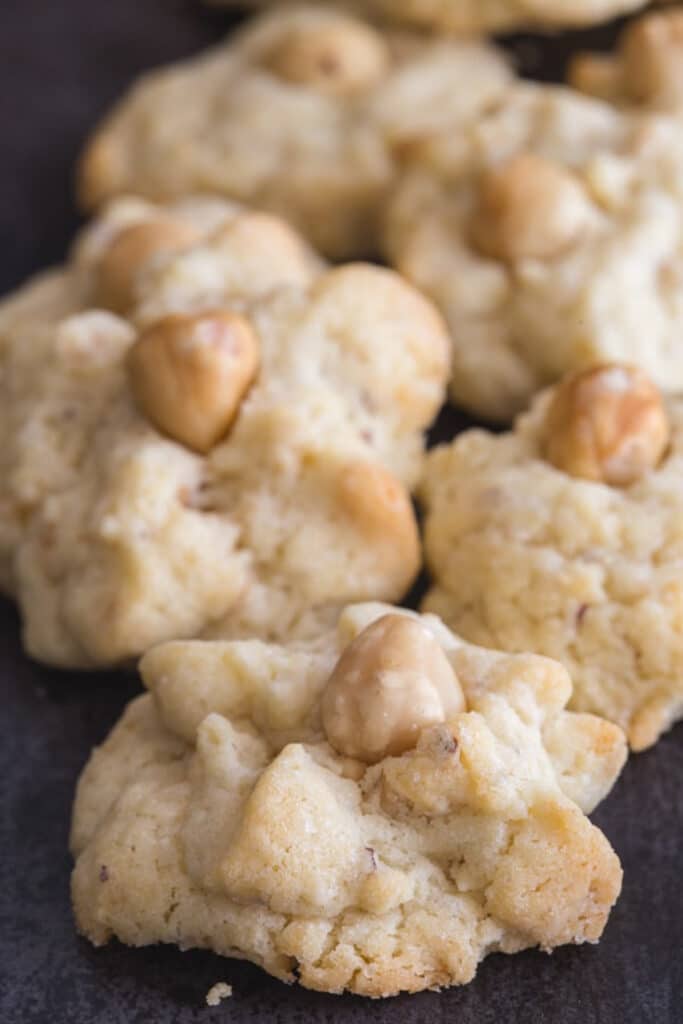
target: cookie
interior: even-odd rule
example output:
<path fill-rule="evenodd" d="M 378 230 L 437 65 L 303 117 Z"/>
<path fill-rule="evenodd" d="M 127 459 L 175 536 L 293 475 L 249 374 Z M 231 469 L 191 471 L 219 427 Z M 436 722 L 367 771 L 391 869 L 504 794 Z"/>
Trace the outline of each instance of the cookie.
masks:
<path fill-rule="evenodd" d="M 379 211 L 396 174 L 396 154 L 408 140 L 437 126 L 456 130 L 508 86 L 511 74 L 504 59 L 493 48 L 474 42 L 443 41 L 380 31 L 368 23 L 333 9 L 305 6 L 264 14 L 206 54 L 147 75 L 120 103 L 94 135 L 81 161 L 80 197 L 89 209 L 116 194 L 131 191 L 155 200 L 171 200 L 188 193 L 211 192 L 253 204 L 289 219 L 318 249 L 336 260 L 375 254 Z"/>
<path fill-rule="evenodd" d="M 348 6 L 373 16 L 445 32 L 466 33 L 510 31 L 522 28 L 553 29 L 597 24 L 644 6 L 645 0 L 552 0 L 486 0 L 476 3 L 471 0 L 383 0 L 349 0 Z M 237 6 L 236 0 L 207 0 L 221 6 Z M 253 0 L 255 5 L 266 0 Z"/>
<path fill-rule="evenodd" d="M 479 122 L 458 135 L 439 134 L 412 147 L 411 165 L 390 206 L 385 241 L 389 261 L 430 296 L 445 314 L 453 339 L 453 400 L 482 418 L 505 424 L 527 406 L 534 393 L 566 373 L 600 359 L 620 359 L 640 365 L 665 390 L 683 389 L 683 305 L 680 298 L 683 275 L 683 137 L 677 124 L 668 118 L 624 113 L 565 88 L 520 83 Z"/>
<path fill-rule="evenodd" d="M 37 659 L 62 666 L 98 666 L 127 661 L 162 640 L 206 634 L 282 637 L 313 629 L 351 599 L 398 599 L 409 586 L 420 564 L 417 528 L 408 490 L 421 470 L 424 430 L 442 403 L 448 372 L 448 343 L 443 324 L 428 302 L 390 270 L 357 264 L 328 271 L 291 229 L 270 215 L 251 213 L 217 200 L 195 199 L 165 209 L 139 200 L 119 200 L 86 232 L 68 265 L 31 283 L 0 307 L 0 367 L 4 383 L 0 423 L 5 440 L 0 460 L 0 576 L 23 612 L 25 649 Z"/>
<path fill-rule="evenodd" d="M 646 749 L 683 714 L 683 581 L 683 402 L 677 396 L 664 399 L 638 368 L 609 363 L 579 372 L 540 396 L 508 433 L 497 436 L 481 430 L 470 431 L 430 454 L 421 491 L 426 511 L 425 554 L 434 581 L 422 607 L 442 616 L 449 625 L 469 641 L 510 651 L 534 651 L 562 661 L 575 684 L 570 708 L 595 713 L 622 726 L 634 751 Z"/>
<path fill-rule="evenodd" d="M 647 14 L 629 24 L 620 32 L 614 54 L 578 53 L 570 63 L 568 75 L 570 83 L 577 89 L 627 108 L 665 112 L 683 116 L 683 10 L 674 7 Z"/>
<path fill-rule="evenodd" d="M 98 946 L 114 937 L 135 946 L 164 942 L 247 958 L 282 980 L 324 991 L 379 996 L 467 983 L 486 954 L 598 941 L 621 885 L 620 863 L 604 835 L 584 816 L 611 788 L 626 756 L 622 732 L 599 718 L 565 711 L 572 683 L 560 664 L 532 655 L 506 655 L 465 644 L 435 619 L 376 603 L 346 608 L 336 627 L 308 644 L 280 646 L 257 642 L 173 642 L 150 651 L 142 661 L 141 672 L 150 693 L 134 701 L 103 745 L 94 752 L 77 786 L 71 841 L 76 863 L 71 887 L 78 929 Z"/>

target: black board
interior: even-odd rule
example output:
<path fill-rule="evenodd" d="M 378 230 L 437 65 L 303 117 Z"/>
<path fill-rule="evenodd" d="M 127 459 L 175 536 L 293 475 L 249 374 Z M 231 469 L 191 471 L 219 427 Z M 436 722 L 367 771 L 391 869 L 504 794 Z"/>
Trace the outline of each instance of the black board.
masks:
<path fill-rule="evenodd" d="M 666 1024 L 683 1021 L 683 728 L 679 726 L 651 751 L 631 759 L 614 792 L 594 817 L 618 850 L 625 869 L 625 889 L 599 946 L 489 957 L 471 986 L 375 1003 L 355 997 L 332 997 L 286 987 L 252 966 L 205 953 L 157 947 L 133 951 L 116 944 L 97 951 L 74 933 L 69 904 L 68 822 L 74 782 L 91 749 L 114 724 L 124 703 L 140 689 L 133 673 L 69 674 L 47 670 L 24 658 L 20 648 L 18 618 L 10 603 L 0 601 L 0 796 L 0 1024 L 185 1024 L 223 1020 L 236 1024 L 365 1024 L 451 1024 L 612 1024 Z M 115 96 L 140 70 L 196 51 L 224 34 L 234 17 L 179 0 L 0 0 L 0 293 L 32 272 L 61 258 L 79 221 L 72 200 L 72 167 L 83 136 Z M 529 75 L 546 79 L 560 78 L 567 55 L 580 44 L 608 45 L 615 32 L 610 26 L 593 32 L 537 38 L 518 36 L 507 42 Z M 234 985 L 233 998 L 212 1009 L 203 1004 L 206 991 L 219 979 Z M 463 422 L 453 414 L 442 416 L 433 437 L 446 440 Z"/>

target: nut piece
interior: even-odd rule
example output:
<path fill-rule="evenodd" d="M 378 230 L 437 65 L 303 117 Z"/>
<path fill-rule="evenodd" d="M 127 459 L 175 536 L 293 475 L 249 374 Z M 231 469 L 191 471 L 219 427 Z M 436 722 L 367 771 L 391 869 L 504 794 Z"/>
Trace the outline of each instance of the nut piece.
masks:
<path fill-rule="evenodd" d="M 106 250 L 98 268 L 96 285 L 98 302 L 106 308 L 123 315 L 133 306 L 135 298 L 134 287 L 136 278 L 142 267 L 160 254 L 169 254 L 189 246 L 198 239 L 197 232 L 188 224 L 168 219 L 161 219 L 133 225 L 120 231 Z"/>
<path fill-rule="evenodd" d="M 409 588 L 420 569 L 421 561 L 421 544 L 414 510 L 407 488 L 386 468 L 373 462 L 358 461 L 345 464 L 338 478 L 335 499 L 338 510 L 360 536 L 364 545 L 372 548 L 385 588 L 390 580 L 392 585 L 382 595 L 388 598 L 392 593 L 397 598 Z"/>
<path fill-rule="evenodd" d="M 238 412 L 240 403 L 256 373 L 259 361 L 258 339 L 248 321 L 237 313 L 219 310 L 198 315 L 170 315 L 157 322 L 141 334 L 129 352 L 127 366 L 130 385 L 138 407 L 151 422 L 174 439 L 197 451 L 205 453 L 224 436 Z"/>
<path fill-rule="evenodd" d="M 289 31 L 265 58 L 264 66 L 290 83 L 312 87 L 334 96 L 343 96 L 352 94 L 374 85 L 386 71 L 389 59 L 386 46 L 378 34 L 369 27 L 349 21 L 307 27 L 302 25 Z"/>
<path fill-rule="evenodd" d="M 449 662 L 433 634 L 417 620 L 401 614 L 387 614 L 367 627 L 343 652 L 328 682 L 322 698 L 322 722 L 330 744 L 341 754 L 370 763 L 378 762 L 386 756 L 399 754 L 415 746 L 421 730 L 464 710 L 465 702 L 461 687 Z"/>
<path fill-rule="evenodd" d="M 658 465 L 668 445 L 670 430 L 668 419 L 659 391 L 639 368 L 618 364 L 602 364 L 567 377 L 557 388 L 547 412 L 545 424 L 545 456 L 555 466 L 573 476 L 617 486 L 629 485 Z"/>
<path fill-rule="evenodd" d="M 567 72 L 567 82 L 573 88 L 588 95 L 601 99 L 607 102 L 618 103 L 621 99 L 622 82 L 620 61 L 609 55 L 580 52 L 570 59 Z"/>
<path fill-rule="evenodd" d="M 621 35 L 619 46 L 621 57 L 623 84 L 631 98 L 638 101 L 656 100 L 664 106 L 683 102 L 683 10 L 671 10 L 644 17 L 630 24 Z"/>
<path fill-rule="evenodd" d="M 530 154 L 520 154 L 501 165 L 485 172 L 480 179 L 477 201 L 471 220 L 471 236 L 476 247 L 485 255 L 511 262 L 526 258 L 545 258 L 554 256 L 577 240 L 587 221 L 588 203 L 584 191 L 569 173 L 553 163 Z"/>

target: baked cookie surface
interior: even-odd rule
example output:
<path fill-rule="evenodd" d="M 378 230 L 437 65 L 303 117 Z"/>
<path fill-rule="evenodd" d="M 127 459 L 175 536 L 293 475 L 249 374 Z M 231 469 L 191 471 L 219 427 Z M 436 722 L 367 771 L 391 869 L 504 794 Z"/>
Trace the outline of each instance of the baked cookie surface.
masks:
<path fill-rule="evenodd" d="M 365 14 L 447 32 L 480 33 L 528 28 L 556 28 L 597 24 L 644 6 L 646 0 L 348 0 L 347 6 Z M 208 0 L 212 3 L 225 6 L 244 6 L 235 0 Z M 260 5 L 267 0 L 253 0 L 254 4 Z"/>
<path fill-rule="evenodd" d="M 621 885 L 620 863 L 603 834 L 584 817 L 610 789 L 626 757 L 623 733 L 608 722 L 564 710 L 572 683 L 561 665 L 533 655 L 506 655 L 473 647 L 453 636 L 438 619 L 378 604 L 347 607 L 334 629 L 308 644 L 277 646 L 256 642 L 174 642 L 147 653 L 140 668 L 150 694 L 134 701 L 103 745 L 94 752 L 79 782 L 72 825 L 74 908 L 79 929 L 98 946 L 113 937 L 132 945 L 167 942 L 250 959 L 277 977 L 325 991 L 381 996 L 468 982 L 487 953 L 598 941 Z"/>
<path fill-rule="evenodd" d="M 395 156 L 406 140 L 439 126 L 456 130 L 506 88 L 512 74 L 502 56 L 483 43 L 423 39 L 419 36 L 385 32 L 348 14 L 323 7 L 304 6 L 264 14 L 203 56 L 148 74 L 107 118 L 88 146 L 81 163 L 80 190 L 82 200 L 89 209 L 115 194 L 133 192 L 155 200 L 175 199 L 187 193 L 210 192 L 253 204 L 289 219 L 318 249 L 336 260 L 375 254 L 377 246 L 377 220 L 385 197 L 396 176 Z"/>
<path fill-rule="evenodd" d="M 648 13 L 627 25 L 620 34 L 613 54 L 583 53 L 577 54 L 570 63 L 568 76 L 571 85 L 580 90 L 623 107 L 665 112 L 683 116 L 683 11 L 678 5 Z"/>
<path fill-rule="evenodd" d="M 675 396 L 663 401 L 641 372 L 624 366 L 604 366 L 582 372 L 537 398 L 530 412 L 518 418 L 511 432 L 497 436 L 481 430 L 470 431 L 430 454 L 421 493 L 426 509 L 425 556 L 434 581 L 422 607 L 438 614 L 468 641 L 511 651 L 534 651 L 558 659 L 567 667 L 574 685 L 570 707 L 599 714 L 622 726 L 634 751 L 648 747 L 683 714 L 683 487 L 683 404 Z"/>
<path fill-rule="evenodd" d="M 65 666 L 103 665 L 134 658 L 156 642 L 216 630 L 226 635 L 282 636 L 312 627 L 350 599 L 399 599 L 421 564 L 417 529 L 408 491 L 421 470 L 424 431 L 442 402 L 448 371 L 448 343 L 440 319 L 427 302 L 389 270 L 359 264 L 328 271 L 291 229 L 270 215 L 251 213 L 221 201 L 197 198 L 164 209 L 139 200 L 118 200 L 84 233 L 69 264 L 34 281 L 0 306 L 3 450 L 0 456 L 0 577 L 23 611 L 26 650 L 41 660 Z"/>
<path fill-rule="evenodd" d="M 533 394 L 568 371 L 602 359 L 620 359 L 640 365 L 661 387 L 675 392 L 683 387 L 683 307 L 680 283 L 683 278 L 683 137 L 674 119 L 625 113 L 562 88 L 519 83 L 485 116 L 458 135 L 437 135 L 413 147 L 411 164 L 390 206 L 384 235 L 389 261 L 434 300 L 446 317 L 453 339 L 452 397 L 458 404 L 486 419 L 505 423 L 526 407 Z"/>

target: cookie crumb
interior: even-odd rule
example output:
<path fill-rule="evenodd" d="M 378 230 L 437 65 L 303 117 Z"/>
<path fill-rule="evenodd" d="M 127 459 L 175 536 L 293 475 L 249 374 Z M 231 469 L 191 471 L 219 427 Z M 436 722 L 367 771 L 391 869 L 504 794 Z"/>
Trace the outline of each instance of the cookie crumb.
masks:
<path fill-rule="evenodd" d="M 232 986 L 224 982 L 218 982 L 211 987 L 206 996 L 206 1004 L 213 1007 L 219 1005 L 222 1000 L 232 996 Z"/>

